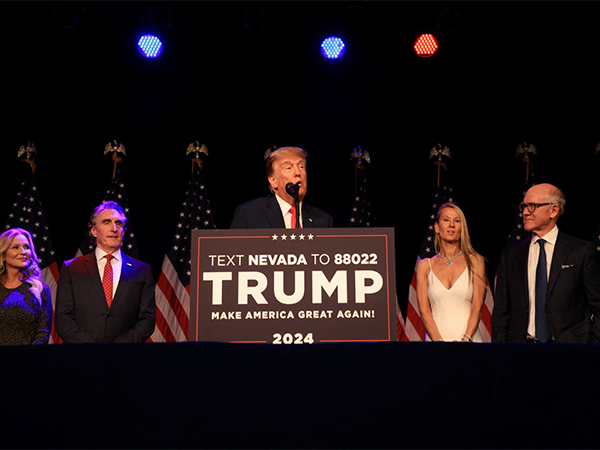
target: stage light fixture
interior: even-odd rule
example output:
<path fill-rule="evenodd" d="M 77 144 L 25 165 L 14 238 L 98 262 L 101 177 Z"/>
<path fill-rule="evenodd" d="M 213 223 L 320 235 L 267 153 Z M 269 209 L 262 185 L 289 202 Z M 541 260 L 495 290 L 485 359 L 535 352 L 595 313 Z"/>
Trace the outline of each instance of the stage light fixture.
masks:
<path fill-rule="evenodd" d="M 417 55 L 423 58 L 427 58 L 432 56 L 438 51 L 439 45 L 437 38 L 432 34 L 426 33 L 421 35 L 414 41 L 414 50 Z"/>
<path fill-rule="evenodd" d="M 163 45 L 159 38 L 153 35 L 147 34 L 139 38 L 137 46 L 138 50 L 141 54 L 147 58 L 154 58 L 159 57 L 163 50 Z"/>
<path fill-rule="evenodd" d="M 325 39 L 321 44 L 321 53 L 325 58 L 330 59 L 337 59 L 342 57 L 345 52 L 346 47 L 342 39 L 334 36 Z"/>

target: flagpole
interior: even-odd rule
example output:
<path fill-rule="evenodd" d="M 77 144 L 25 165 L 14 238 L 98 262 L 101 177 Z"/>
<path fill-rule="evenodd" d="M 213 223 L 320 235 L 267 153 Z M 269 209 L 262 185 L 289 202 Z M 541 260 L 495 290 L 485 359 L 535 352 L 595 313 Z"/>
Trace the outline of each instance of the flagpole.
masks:
<path fill-rule="evenodd" d="M 437 157 L 433 164 L 437 166 L 437 187 L 440 188 L 441 178 L 441 168 L 443 167 L 446 172 L 447 170 L 446 164 L 443 161 L 443 157 L 450 158 L 450 152 L 449 148 L 438 143 L 430 151 L 429 159 L 434 159 L 432 158 Z"/>
<path fill-rule="evenodd" d="M 179 342 L 188 340 L 189 336 L 190 287 L 191 267 L 191 245 L 189 241 L 190 230 L 201 229 L 216 229 L 216 224 L 212 212 L 202 172 L 203 162 L 208 156 L 208 151 L 205 145 L 195 141 L 187 147 L 186 155 L 191 157 L 192 165 L 192 170 L 178 222 L 170 246 L 166 249 L 161 270 L 155 286 L 155 293 L 157 310 L 156 317 L 156 328 L 150 339 L 151 342 Z M 194 167 L 198 164 L 198 170 Z"/>
<path fill-rule="evenodd" d="M 18 193 L 6 224 L 6 229 L 17 227 L 24 228 L 32 234 L 35 249 L 39 259 L 39 267 L 42 273 L 42 281 L 49 287 L 53 311 L 55 304 L 59 271 L 58 265 L 51 241 L 38 187 L 35 180 L 36 163 L 34 158 L 37 153 L 35 146 L 28 141 L 27 145 L 23 145 L 19 148 L 18 155 L 19 161 L 28 164 L 31 170 L 24 168 L 21 182 Z M 63 342 L 56 332 L 53 319 L 48 343 L 55 344 Z"/>
<path fill-rule="evenodd" d="M 116 176 L 117 168 L 117 164 L 122 163 L 124 159 L 118 154 L 121 153 L 126 157 L 126 150 L 122 143 L 118 144 L 116 140 L 114 140 L 105 146 L 104 156 L 108 153 L 112 153 L 112 160 L 114 161 L 113 168 L 113 172 L 112 179 L 114 180 Z"/>
<path fill-rule="evenodd" d="M 533 166 L 532 159 L 529 155 L 537 155 L 537 150 L 535 145 L 523 141 L 519 145 L 516 150 L 516 156 L 522 155 L 522 159 L 525 163 L 526 168 L 525 179 L 525 183 L 527 186 L 529 182 L 530 172 L 532 175 Z"/>
<path fill-rule="evenodd" d="M 201 171 L 203 167 L 203 161 L 200 156 L 202 154 L 208 156 L 208 152 L 207 148 L 204 144 L 200 144 L 199 141 L 195 141 L 189 144 L 186 151 L 186 155 L 191 155 L 194 157 L 191 159 L 192 163 L 192 175 L 194 171 L 194 166 L 196 163 Z"/>

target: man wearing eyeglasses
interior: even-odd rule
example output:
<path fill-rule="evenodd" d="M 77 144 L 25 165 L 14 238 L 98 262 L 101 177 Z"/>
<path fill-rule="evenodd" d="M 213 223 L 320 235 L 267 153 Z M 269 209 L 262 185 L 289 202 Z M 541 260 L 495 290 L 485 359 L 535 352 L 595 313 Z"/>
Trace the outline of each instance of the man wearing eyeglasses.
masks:
<path fill-rule="evenodd" d="M 565 195 L 560 189 L 550 184 L 541 184 L 531 187 L 526 193 L 521 207 L 524 229 L 531 232 L 530 236 L 504 250 L 499 263 L 495 293 L 492 326 L 492 342 L 521 342 L 544 343 L 551 342 L 600 343 L 600 263 L 593 248 L 590 244 L 559 231 L 557 221 L 564 211 Z"/>

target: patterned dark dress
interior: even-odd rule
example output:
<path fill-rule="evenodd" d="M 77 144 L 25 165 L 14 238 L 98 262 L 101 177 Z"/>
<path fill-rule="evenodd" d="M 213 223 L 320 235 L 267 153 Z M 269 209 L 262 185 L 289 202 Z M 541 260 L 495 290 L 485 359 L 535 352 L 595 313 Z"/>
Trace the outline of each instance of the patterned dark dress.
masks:
<path fill-rule="evenodd" d="M 44 283 L 42 294 L 42 305 L 38 301 L 30 291 L 28 283 L 22 283 L 18 288 L 9 289 L 0 284 L 0 345 L 16 345 L 47 344 L 51 333 L 52 317 L 52 308 L 50 289 Z"/>

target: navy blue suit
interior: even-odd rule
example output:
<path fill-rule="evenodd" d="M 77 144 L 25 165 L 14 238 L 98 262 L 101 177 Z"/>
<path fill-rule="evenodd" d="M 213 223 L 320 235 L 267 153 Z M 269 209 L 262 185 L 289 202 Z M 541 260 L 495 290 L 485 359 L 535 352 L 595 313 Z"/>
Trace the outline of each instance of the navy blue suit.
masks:
<path fill-rule="evenodd" d="M 546 303 L 546 316 L 555 342 L 587 343 L 586 342 L 600 343 L 600 263 L 592 245 L 559 231 L 551 265 Z M 522 342 L 526 341 L 529 318 L 529 303 L 527 265 L 531 235 L 527 239 L 506 248 L 503 252 L 499 265 L 494 300 L 494 306 L 492 320 L 492 342 Z"/>
<path fill-rule="evenodd" d="M 123 254 L 122 268 L 118 286 L 109 310 L 106 300 L 94 252 L 65 262 L 61 271 L 57 291 L 55 318 L 55 329 L 65 343 L 98 342 L 145 342 L 154 331 L 156 309 L 154 291 L 155 287 L 152 272 L 149 265 Z"/>
<path fill-rule="evenodd" d="M 281 209 L 274 194 L 269 196 L 256 199 L 240 205 L 236 208 L 232 222 L 230 226 L 231 229 L 260 228 L 285 228 L 285 223 Z M 331 216 L 320 209 L 311 206 L 303 202 L 302 207 L 302 224 L 303 228 L 326 228 L 333 227 L 333 220 Z"/>

